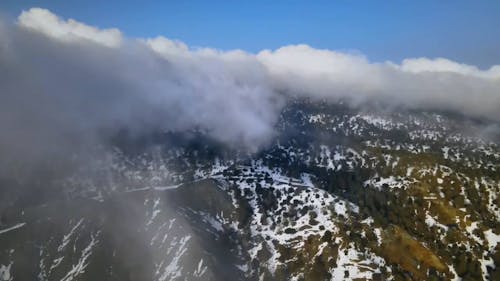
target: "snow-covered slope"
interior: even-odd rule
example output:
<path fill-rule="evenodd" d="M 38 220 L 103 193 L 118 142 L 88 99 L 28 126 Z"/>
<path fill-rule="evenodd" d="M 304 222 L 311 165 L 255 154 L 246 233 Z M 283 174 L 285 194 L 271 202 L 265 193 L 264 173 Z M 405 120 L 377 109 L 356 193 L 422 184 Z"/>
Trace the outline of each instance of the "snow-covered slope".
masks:
<path fill-rule="evenodd" d="M 189 138 L 167 133 L 145 140 L 116 142 L 111 153 L 52 182 L 53 186 L 40 198 L 28 200 L 24 197 L 1 200 L 0 241 L 0 280 L 424 280 L 495 280 L 499 279 L 500 245 L 500 156 L 498 124 L 474 120 L 443 113 L 402 110 L 386 112 L 328 104 L 296 101 L 286 107 L 276 128 L 277 136 L 269 146 L 254 154 L 225 149 L 195 133 Z"/>

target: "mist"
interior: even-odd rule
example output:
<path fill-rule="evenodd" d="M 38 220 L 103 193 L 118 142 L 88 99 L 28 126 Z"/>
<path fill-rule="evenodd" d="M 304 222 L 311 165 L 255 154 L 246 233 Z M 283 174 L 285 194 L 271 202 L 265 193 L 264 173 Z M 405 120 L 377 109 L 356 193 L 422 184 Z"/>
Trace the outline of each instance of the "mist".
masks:
<path fill-rule="evenodd" d="M 404 59 L 399 65 L 392 62 L 372 63 L 364 56 L 325 50 L 318 50 L 306 45 L 296 45 L 283 47 L 274 51 L 264 50 L 256 56 L 266 67 L 269 71 L 275 88 L 308 97 L 332 100 L 340 98 L 345 98 L 356 104 L 371 100 L 379 101 L 386 104 L 414 108 L 446 110 L 452 110 L 466 115 L 496 120 L 500 120 L 500 113 L 498 109 L 500 105 L 500 66 L 493 66 L 487 70 L 481 70 L 476 67 L 455 62 L 442 58 L 431 59 L 425 58 Z"/>
<path fill-rule="evenodd" d="M 269 143 L 274 135 L 274 126 L 287 98 L 302 97 L 332 101 L 344 98 L 353 104 L 376 100 L 393 106 L 415 108 L 451 110 L 466 115 L 500 121 L 500 65 L 484 70 L 442 58 L 409 58 L 400 63 L 388 62 L 374 63 L 363 55 L 316 49 L 307 45 L 285 46 L 276 50 L 264 50 L 256 54 L 238 50 L 224 51 L 208 48 L 191 48 L 182 42 L 161 36 L 154 38 L 128 38 L 117 29 L 100 29 L 71 19 L 65 20 L 45 9 L 33 8 L 20 15 L 15 23 L 3 22 L 0 26 L 0 151 L 5 159 L 26 160 L 30 162 L 55 156 L 66 157 L 79 148 L 95 145 L 118 130 L 125 129 L 137 135 L 158 131 L 185 132 L 194 130 L 203 132 L 216 141 L 233 148 L 255 151 Z"/>
<path fill-rule="evenodd" d="M 156 275 L 165 281 L 185 269 L 193 274 L 207 267 L 212 280 L 245 280 L 247 273 L 262 279 L 281 263 L 285 277 L 302 265 L 315 274 L 323 267 L 336 266 L 346 279 L 355 265 L 351 247 L 370 249 L 373 238 L 382 251 L 394 241 L 385 232 L 394 227 L 410 227 L 416 232 L 429 225 L 429 233 L 460 230 L 430 216 L 442 201 L 463 213 L 476 205 L 482 208 L 471 217 L 486 217 L 488 207 L 495 202 L 476 181 L 457 186 L 440 168 L 456 169 L 458 184 L 468 171 L 473 177 L 496 175 L 497 143 L 500 138 L 500 64 L 485 69 L 443 58 L 408 58 L 398 62 L 376 62 L 358 52 L 341 52 L 300 44 L 252 53 L 242 50 L 222 50 L 206 47 L 193 47 L 183 42 L 160 35 L 152 38 L 130 38 L 117 28 L 97 27 L 59 16 L 46 9 L 34 8 L 22 12 L 14 23 L 0 19 L 0 234 L 25 229 L 26 233 L 9 233 L 18 237 L 4 242 L 8 263 L 17 276 L 32 274 L 23 267 L 31 263 L 48 275 L 65 260 L 53 277 L 66 270 L 84 272 L 89 263 L 88 273 L 117 274 L 115 279 L 146 280 Z M 454 142 L 455 128 L 439 121 L 435 132 L 430 126 L 396 125 L 388 131 L 371 112 L 390 114 L 401 107 L 403 114 L 416 110 L 445 111 L 462 122 L 457 126 L 464 134 L 495 142 L 495 147 L 473 143 L 466 137 Z M 477 261 L 485 262 L 493 248 L 477 247 L 478 237 L 466 228 L 478 259 L 464 256 L 477 269 Z M 69 243 L 74 232 L 73 253 L 89 233 L 92 247 L 82 249 L 82 259 L 59 250 Z M 410 185 L 421 181 L 428 190 L 408 193 Z M 355 107 L 354 115 L 329 113 L 344 109 L 344 105 Z M 427 174 L 431 164 L 440 169 L 436 182 Z M 95 238 L 99 240 L 94 264 L 86 260 L 92 253 Z M 305 248 L 317 248 L 317 254 L 294 257 Z M 432 272 L 424 262 L 411 258 L 417 269 Z M 362 271 L 373 265 L 365 263 L 366 250 L 359 264 Z M 363 225 L 380 231 L 365 235 Z M 420 209 L 406 212 L 399 203 Z M 447 157 L 451 150 L 462 162 Z M 318 107 L 309 106 L 308 102 L 320 101 Z M 388 258 L 388 266 L 401 267 Z M 373 180 L 383 187 L 366 185 Z M 405 223 L 417 216 L 420 222 Z M 468 185 L 474 188 L 471 196 L 467 192 Z M 398 183 L 397 189 L 384 182 Z M 461 251 L 459 242 L 452 250 Z M 427 209 L 423 204 L 430 197 Z"/>
<path fill-rule="evenodd" d="M 10 160 L 25 163 L 36 163 L 51 158 L 68 158 L 80 148 L 84 150 L 101 143 L 103 139 L 124 128 L 136 136 L 156 131 L 202 131 L 214 139 L 230 146 L 253 150 L 265 143 L 273 135 L 272 126 L 279 112 L 279 99 L 273 94 L 263 66 L 243 52 L 234 52 L 219 54 L 204 52 L 198 55 L 177 53 L 171 56 L 165 53 L 156 52 L 147 41 L 122 38 L 119 31 L 103 31 L 72 21 L 64 22 L 46 10 L 34 9 L 22 14 L 16 24 L 3 23 L 0 33 L 0 148 L 3 161 Z"/>

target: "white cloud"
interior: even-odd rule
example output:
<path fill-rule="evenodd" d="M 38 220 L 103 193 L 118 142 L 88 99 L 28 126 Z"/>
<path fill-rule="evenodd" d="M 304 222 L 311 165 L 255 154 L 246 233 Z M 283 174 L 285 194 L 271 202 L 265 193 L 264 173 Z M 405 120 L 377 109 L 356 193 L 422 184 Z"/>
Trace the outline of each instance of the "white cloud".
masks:
<path fill-rule="evenodd" d="M 280 99 L 274 95 L 265 67 L 250 54 L 240 51 L 221 52 L 213 49 L 201 49 L 191 50 L 181 42 L 164 38 L 115 40 L 120 31 L 101 30 L 71 21 L 65 21 L 46 10 L 32 9 L 20 15 L 17 25 L 0 31 L 0 36 L 10 43 L 0 47 L 0 151 L 2 145 L 19 146 L 18 152 L 25 147 L 38 148 L 52 144 L 63 148 L 61 135 L 93 137 L 100 132 L 125 127 L 133 131 L 156 130 L 189 131 L 196 129 L 204 131 L 214 139 L 231 146 L 254 150 L 266 143 L 273 135 L 273 126 L 279 114 Z M 41 145 L 34 143 L 25 144 L 34 140 Z"/>
<path fill-rule="evenodd" d="M 473 76 L 494 79 L 500 79 L 500 75 L 499 66 L 495 66 L 487 70 L 482 71 L 475 66 L 464 64 L 459 63 L 443 58 L 430 59 L 426 58 L 415 58 L 411 59 L 405 59 L 399 67 L 402 71 L 414 73 L 431 72 L 444 72 L 455 73 L 460 74 L 466 76 Z"/>
<path fill-rule="evenodd" d="M 257 55 L 257 59 L 265 65 L 277 87 L 288 91 L 295 92 L 305 95 L 318 96 L 322 98 L 348 96 L 352 94 L 364 96 L 378 90 L 381 82 L 380 69 L 375 65 L 370 64 L 366 58 L 362 56 L 348 54 L 327 50 L 318 50 L 306 45 L 294 45 L 280 48 L 274 51 L 264 50 Z"/>
<path fill-rule="evenodd" d="M 38 31 L 56 39 L 66 41 L 87 40 L 110 47 L 118 47 L 121 43 L 122 39 L 121 32 L 117 29 L 99 29 L 76 21 L 72 19 L 65 21 L 60 18 L 48 10 L 40 8 L 31 8 L 30 10 L 22 12 L 18 19 L 18 24 L 23 27 Z"/>
<path fill-rule="evenodd" d="M 183 56 L 189 55 L 189 50 L 188 46 L 184 43 L 178 40 L 173 40 L 166 38 L 162 36 L 157 36 L 159 37 L 148 39 L 143 40 L 150 48 L 159 53 L 165 56 L 170 57 L 174 57 L 182 55 Z"/>
<path fill-rule="evenodd" d="M 404 60 L 400 65 L 391 62 L 379 63 L 372 63 L 362 56 L 327 50 L 320 50 L 304 45 L 282 47 L 274 51 L 264 50 L 257 55 L 257 59 L 265 65 L 269 72 L 275 88 L 289 92 L 310 97 L 327 98 L 346 98 L 356 103 L 369 99 L 377 99 L 389 104 L 436 109 L 454 110 L 465 114 L 493 119 L 500 120 L 500 66 L 494 66 L 487 70 L 481 70 L 474 66 L 458 63 L 445 59 L 430 59 L 424 58 Z"/>
<path fill-rule="evenodd" d="M 64 20 L 44 9 L 33 8 L 19 16 L 18 25 L 0 28 L 0 37 L 9 44 L 0 44 L 0 149 L 22 152 L 25 147 L 45 147 L 49 143 L 62 148 L 60 136 L 92 136 L 103 130 L 126 126 L 133 130 L 161 129 L 179 131 L 201 129 L 214 139 L 233 146 L 255 149 L 269 141 L 273 135 L 274 127 L 283 104 L 281 93 L 331 100 L 344 98 L 356 103 L 374 99 L 393 105 L 451 110 L 474 116 L 485 117 L 500 121 L 500 65 L 486 70 L 444 59 L 409 59 L 397 64 L 391 62 L 373 63 L 363 56 L 328 50 L 319 50 L 306 45 L 294 45 L 252 54 L 240 50 L 224 51 L 207 48 L 191 48 L 182 42 L 162 37 L 147 39 L 125 39 L 117 29 L 100 29 L 71 20 Z"/>

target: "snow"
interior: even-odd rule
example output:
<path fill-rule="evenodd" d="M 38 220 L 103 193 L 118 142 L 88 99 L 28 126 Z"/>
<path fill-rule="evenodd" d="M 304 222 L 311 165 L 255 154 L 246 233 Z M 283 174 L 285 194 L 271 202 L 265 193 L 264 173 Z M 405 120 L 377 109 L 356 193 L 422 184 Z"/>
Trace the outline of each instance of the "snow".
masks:
<path fill-rule="evenodd" d="M 2 264 L 1 266 L 0 264 L 0 281 L 9 281 L 13 280 L 13 277 L 10 272 L 10 269 L 12 265 L 12 263 L 8 265 L 7 266 Z"/>
<path fill-rule="evenodd" d="M 80 275 L 84 273 L 85 273 L 85 269 L 88 265 L 87 261 L 91 254 L 92 254 L 92 250 L 94 246 L 98 243 L 98 241 L 96 237 L 100 234 L 98 232 L 97 235 L 91 235 L 91 240 L 87 246 L 81 253 L 81 255 L 76 264 L 73 265 L 71 269 L 61 280 L 62 281 L 70 281 L 75 279 Z"/>
<path fill-rule="evenodd" d="M 489 251 L 492 251 L 500 242 L 500 234 L 496 234 L 490 229 L 486 231 L 484 231 L 484 235 L 489 247 Z"/>
<path fill-rule="evenodd" d="M 194 277 L 198 277 L 198 278 L 202 276 L 206 271 L 207 270 L 207 266 L 203 266 L 203 259 L 200 259 L 200 260 L 193 274 Z"/>
<path fill-rule="evenodd" d="M 218 215 L 215 217 L 207 213 L 203 212 L 199 212 L 197 213 L 201 215 L 203 221 L 207 223 L 214 229 L 219 232 L 220 232 L 224 231 L 223 220 L 223 216 L 219 215 Z"/>
<path fill-rule="evenodd" d="M 344 202 L 343 201 L 339 201 L 339 202 L 334 204 L 334 208 L 336 213 L 339 214 L 341 214 L 345 216 L 347 212 L 347 209 Z"/>
<path fill-rule="evenodd" d="M 285 168 L 277 168 L 281 163 L 276 164 L 275 157 L 287 157 L 280 159 L 290 164 L 303 163 L 310 167 L 322 167 L 329 176 L 341 169 L 348 169 L 362 166 L 375 172 L 384 165 L 392 169 L 385 169 L 382 176 L 370 174 L 370 178 L 363 183 L 380 190 L 388 186 L 389 191 L 396 188 L 407 188 L 425 177 L 429 177 L 429 193 L 423 199 L 432 200 L 445 197 L 442 188 L 431 183 L 435 180 L 441 187 L 444 182 L 450 182 L 453 187 L 463 184 L 468 187 L 457 175 L 460 170 L 455 164 L 450 165 L 458 172 L 438 164 L 449 162 L 441 159 L 436 164 L 418 163 L 412 168 L 404 155 L 406 150 L 412 153 L 428 153 L 440 155 L 451 161 L 455 159 L 468 160 L 472 163 L 470 167 L 484 167 L 487 163 L 479 163 L 474 157 L 462 152 L 461 147 L 455 144 L 443 147 L 434 141 L 450 135 L 436 130 L 440 128 L 429 124 L 426 119 L 421 120 L 413 119 L 403 125 L 411 124 L 410 138 L 419 138 L 420 142 L 401 142 L 381 137 L 364 142 L 367 146 L 379 147 L 374 154 L 373 149 L 355 147 L 363 153 L 359 154 L 342 145 L 331 145 L 337 142 L 325 140 L 325 146 L 316 144 L 304 150 L 299 147 L 278 145 L 278 149 L 264 156 L 264 161 L 254 160 L 229 162 L 217 159 L 213 163 L 201 161 L 191 164 L 196 169 L 195 178 L 202 179 L 216 179 L 221 189 L 228 191 L 236 208 L 241 200 L 246 200 L 251 209 L 249 251 L 251 257 L 256 259 L 260 250 L 269 250 L 271 259 L 259 261 L 272 272 L 286 263 L 280 256 L 281 246 L 277 247 L 275 243 L 299 250 L 304 240 L 309 236 L 325 234 L 318 226 L 333 233 L 335 239 L 339 239 L 338 227 L 340 215 L 344 216 L 348 224 L 357 206 L 337 196 L 316 188 L 313 183 L 322 182 L 312 174 L 302 173 L 296 178 L 290 177 Z M 314 123 L 328 122 L 328 130 L 338 128 L 337 132 L 347 134 L 356 134 L 368 129 L 378 132 L 357 119 L 346 116 L 333 120 L 327 114 L 307 115 L 303 121 Z M 359 262 L 364 254 L 344 243 L 341 247 L 348 248 L 345 254 L 339 253 L 340 266 L 336 275 L 340 280 L 344 280 L 344 270 L 348 271 L 351 278 L 356 278 L 357 271 L 349 267 L 355 267 L 364 273 L 364 268 Z M 486 239 L 482 240 L 471 232 L 478 227 L 478 221 L 467 227 L 466 239 L 485 244 L 491 249 L 498 244 L 498 235 L 489 230 L 484 233 Z M 209 231 L 226 231 L 227 224 L 217 215 L 205 213 L 201 216 Z M 367 115 L 358 117 L 381 129 L 388 129 L 399 126 L 397 122 L 388 118 Z M 500 186 L 490 180 L 488 184 L 481 183 L 479 191 L 488 190 L 483 197 L 494 203 Z M 427 212 L 423 218 L 428 227 L 436 227 L 440 233 L 447 232 L 449 227 L 439 222 L 438 217 Z M 371 230 L 375 233 L 379 246 L 382 241 L 382 229 L 375 227 L 373 219 L 369 217 L 361 222 L 368 225 L 361 233 L 362 237 Z M 272 194 L 271 204 L 278 204 L 278 208 L 262 208 L 262 197 L 256 193 L 256 185 Z M 195 272 L 201 272 L 208 260 L 196 259 L 193 264 Z M 246 263 L 237 268 L 252 275 L 252 268 Z M 323 242 L 314 254 L 319 255 L 328 246 Z M 305 206 L 308 213 L 297 215 L 294 211 Z M 465 202 L 471 204 L 462 186 L 461 193 Z M 166 190 L 176 188 L 167 186 L 151 188 L 157 190 Z M 285 197 L 289 200 L 299 203 L 283 204 Z M 314 217 L 316 223 L 309 223 L 311 213 Z M 302 169 L 314 174 L 315 170 Z M 460 209 L 467 213 L 469 207 Z M 172 269 L 172 276 L 176 276 L 176 271 Z M 301 279 L 298 275 L 289 278 Z M 458 185 L 452 184 L 458 178 Z M 287 216 L 282 216 L 281 212 L 286 212 Z M 177 246 L 173 245 L 171 249 L 175 250 Z M 152 212 L 153 219 L 157 213 Z M 315 195 L 319 195 L 319 199 L 315 199 Z M 499 209 L 490 204 L 491 208 Z M 462 137 L 453 135 L 456 139 Z M 395 149 L 401 152 L 395 154 Z M 264 162 L 272 166 L 265 166 Z"/>
<path fill-rule="evenodd" d="M 473 222 L 468 226 L 466 226 L 466 231 L 477 243 L 482 244 L 482 240 L 475 234 L 474 233 L 475 230 L 478 229 L 478 224 L 480 224 L 476 221 L 474 222 Z"/>
<path fill-rule="evenodd" d="M 338 266 L 331 271 L 333 281 L 354 280 L 372 280 L 374 272 L 380 272 L 378 268 L 375 270 L 369 266 L 375 264 L 380 267 L 385 265 L 385 261 L 381 258 L 372 254 L 368 258 L 364 258 L 365 255 L 354 248 L 351 242 L 348 248 L 343 249 L 339 249 L 336 264 Z M 348 277 L 346 276 L 346 272 L 348 272 Z"/>
<path fill-rule="evenodd" d="M 304 186 L 308 187 L 312 187 L 314 186 L 311 180 L 311 175 L 306 173 L 302 173 L 301 175 L 301 179 L 303 183 Z"/>
<path fill-rule="evenodd" d="M 457 275 L 459 274 L 457 274 L 455 269 L 452 265 L 448 265 L 448 268 L 450 272 L 454 275 L 453 279 L 450 280 L 453 281 L 462 281 L 462 278 Z"/>
<path fill-rule="evenodd" d="M 449 152 L 450 148 L 446 146 L 445 145 L 442 149 L 443 153 L 443 157 L 446 159 L 450 158 L 449 157 Z"/>
<path fill-rule="evenodd" d="M 382 177 L 373 177 L 368 180 L 364 181 L 364 186 L 371 186 L 379 190 L 382 190 L 385 183 L 390 189 L 399 188 L 404 188 L 410 183 L 408 180 L 398 177 L 390 176 L 386 178 Z"/>
<path fill-rule="evenodd" d="M 158 186 L 148 187 L 150 186 L 137 188 L 131 189 L 129 189 L 124 192 L 128 193 L 133 192 L 150 190 L 161 191 L 177 189 L 178 187 L 182 185 L 183 184 L 176 184 L 178 185 L 162 186 Z"/>
<path fill-rule="evenodd" d="M 382 241 L 382 232 L 380 228 L 375 228 L 373 229 L 375 234 L 377 238 L 377 244 L 380 245 L 381 245 Z"/>
<path fill-rule="evenodd" d="M 69 233 L 63 236 L 63 239 L 61 245 L 59 245 L 58 250 L 60 252 L 64 250 L 68 244 L 71 239 L 71 238 L 75 233 L 75 232 L 83 222 L 83 218 L 81 219 L 80 219 L 70 231 Z"/>
<path fill-rule="evenodd" d="M 489 280 L 488 275 L 488 267 L 493 268 L 495 267 L 495 264 L 492 258 L 487 258 L 489 259 L 483 258 L 478 260 L 481 266 L 483 280 Z"/>
<path fill-rule="evenodd" d="M 4 229 L 0 230 L 0 234 L 3 234 L 8 232 L 22 227 L 26 225 L 26 223 L 19 223 L 9 228 Z"/>
<path fill-rule="evenodd" d="M 248 270 L 249 269 L 247 264 L 243 264 L 241 265 L 236 265 L 236 266 L 239 270 L 243 272 L 247 272 Z"/>
<path fill-rule="evenodd" d="M 153 189 L 157 191 L 161 191 L 177 189 L 177 188 L 182 185 L 180 184 L 176 185 L 164 186 L 156 186 L 151 189 Z"/>
<path fill-rule="evenodd" d="M 392 120 L 380 117 L 381 116 L 367 115 L 357 115 L 357 117 L 372 125 L 381 129 L 389 130 L 390 129 L 396 126 L 396 124 L 392 122 Z"/>
<path fill-rule="evenodd" d="M 492 180 L 488 180 L 482 176 L 481 180 L 481 184 L 484 186 L 488 193 L 488 202 L 487 207 L 490 212 L 491 213 L 496 216 L 497 219 L 500 220 L 500 209 L 498 205 L 496 202 L 497 198 L 500 193 L 500 182 L 496 182 Z M 476 183 L 478 187 L 478 185 L 480 184 Z"/>
<path fill-rule="evenodd" d="M 178 277 L 182 276 L 182 268 L 183 268 L 181 260 L 182 256 L 186 253 L 187 249 L 187 243 L 191 238 L 190 234 L 186 236 L 181 238 L 181 239 L 176 245 L 178 248 L 174 254 L 173 258 L 167 266 L 165 266 L 163 271 L 161 275 L 158 279 L 160 281 L 173 280 Z M 161 266 L 164 264 L 160 264 L 160 268 Z"/>
<path fill-rule="evenodd" d="M 374 223 L 374 221 L 372 217 L 367 217 L 367 218 L 361 221 L 361 223 L 370 225 Z"/>
<path fill-rule="evenodd" d="M 426 224 L 430 227 L 436 226 L 444 230 L 444 231 L 448 231 L 448 227 L 447 226 L 440 223 L 436 220 L 427 212 L 426 211 L 426 216 L 425 220 Z"/>
<path fill-rule="evenodd" d="M 414 167 L 408 167 L 407 169 L 406 176 L 409 177 L 411 176 L 412 172 L 414 169 Z"/>
<path fill-rule="evenodd" d="M 51 272 L 60 265 L 64 258 L 65 257 L 58 257 L 60 258 L 56 258 L 53 262 L 49 270 L 49 275 L 50 273 Z"/>
<path fill-rule="evenodd" d="M 318 114 L 314 115 L 310 115 L 309 118 L 309 123 L 323 123 L 323 117 L 325 117 L 321 114 Z"/>
<path fill-rule="evenodd" d="M 322 167 L 326 167 L 329 170 L 335 170 L 335 166 L 332 160 L 331 155 L 330 148 L 329 150 L 328 146 L 322 145 L 320 147 L 321 151 L 320 158 L 320 163 L 318 166 Z M 340 157 L 336 155 L 335 157 Z M 326 165 L 324 164 L 326 161 Z"/>
<path fill-rule="evenodd" d="M 250 248 L 249 253 L 252 258 L 256 258 L 259 251 L 265 248 L 272 254 L 269 259 L 261 262 L 273 273 L 281 263 L 280 258 L 280 252 L 275 246 L 273 241 L 277 241 L 281 245 L 297 249 L 302 247 L 306 238 L 312 235 L 323 235 L 327 231 L 333 234 L 338 233 L 336 217 L 340 216 L 349 217 L 349 212 L 359 212 L 359 207 L 323 190 L 314 187 L 309 174 L 301 174 L 301 178 L 291 178 L 283 175 L 280 170 L 267 167 L 259 161 L 254 161 L 251 166 L 239 166 L 239 177 L 229 180 L 241 189 L 252 192 L 245 197 L 253 211 L 250 226 L 250 232 L 255 244 Z M 267 223 L 261 223 L 262 217 L 256 187 L 258 175 L 270 177 L 273 181 L 267 182 L 261 179 L 258 183 L 262 188 L 280 192 L 281 196 L 276 197 L 278 208 L 284 211 L 266 215 Z M 292 218 L 285 216 L 285 212 L 297 212 L 303 207 L 309 207 L 308 212 L 304 215 L 297 214 Z M 217 229 L 221 228 L 220 221 L 204 219 Z M 311 214 L 314 214 L 314 219 L 318 224 L 310 224 L 312 218 Z M 297 206 L 284 201 L 299 202 Z M 288 228 L 292 228 L 295 232 L 284 232 Z M 324 149 L 324 153 L 329 154 L 329 150 Z M 248 183 L 246 179 L 254 179 Z M 289 221 L 288 225 L 283 223 Z M 274 196 L 278 193 L 273 192 Z"/>
<path fill-rule="evenodd" d="M 156 198 L 154 201 L 152 208 L 151 216 L 149 220 L 146 224 L 146 228 L 147 227 L 152 224 L 158 215 L 161 211 L 161 208 L 158 208 L 160 203 L 160 198 Z"/>

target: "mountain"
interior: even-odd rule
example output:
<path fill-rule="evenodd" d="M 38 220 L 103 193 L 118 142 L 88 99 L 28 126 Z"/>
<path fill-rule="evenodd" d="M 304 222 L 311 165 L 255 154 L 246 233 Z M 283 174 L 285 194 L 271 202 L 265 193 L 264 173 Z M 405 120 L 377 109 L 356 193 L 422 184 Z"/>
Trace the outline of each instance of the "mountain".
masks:
<path fill-rule="evenodd" d="M 346 102 L 330 103 L 295 99 L 284 108 L 275 127 L 276 135 L 269 145 L 256 152 L 248 152 L 242 148 L 225 146 L 211 139 L 202 131 L 182 132 L 158 132 L 137 137 L 124 130 L 112 136 L 104 150 L 97 148 L 94 153 L 72 155 L 70 163 L 49 162 L 27 178 L 22 175 L 0 178 L 0 280 L 381 280 L 500 280 L 500 131 L 498 122 L 468 118 L 454 113 L 400 108 L 388 108 L 376 103 L 353 106 Z"/>

